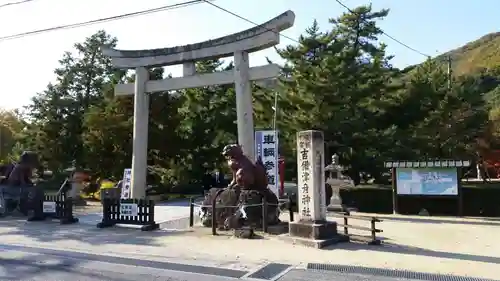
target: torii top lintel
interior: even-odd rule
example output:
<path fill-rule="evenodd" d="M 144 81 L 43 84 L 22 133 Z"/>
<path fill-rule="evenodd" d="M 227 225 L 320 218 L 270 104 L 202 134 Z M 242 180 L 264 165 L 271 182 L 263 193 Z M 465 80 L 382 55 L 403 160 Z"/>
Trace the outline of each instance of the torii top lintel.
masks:
<path fill-rule="evenodd" d="M 108 48 L 102 48 L 103 54 L 107 56 L 111 57 L 113 66 L 120 69 L 130 69 L 138 67 L 155 67 L 172 65 L 206 59 L 213 59 L 225 57 L 232 55 L 236 51 L 242 51 L 253 52 L 268 48 L 279 43 L 279 32 L 287 29 L 293 26 L 295 18 L 295 14 L 290 10 L 262 24 L 243 31 L 219 38 L 198 43 L 181 46 L 165 48 L 140 50 L 119 50 Z"/>

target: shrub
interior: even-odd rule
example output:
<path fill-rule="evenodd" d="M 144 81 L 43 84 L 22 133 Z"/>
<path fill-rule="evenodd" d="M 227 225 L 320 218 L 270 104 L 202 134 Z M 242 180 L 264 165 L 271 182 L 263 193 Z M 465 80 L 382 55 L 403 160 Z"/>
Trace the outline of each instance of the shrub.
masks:
<path fill-rule="evenodd" d="M 393 213 L 393 205 L 392 190 L 387 188 L 349 188 L 340 190 L 340 195 L 344 204 L 350 207 L 357 208 L 360 212 L 381 213 Z M 487 186 L 477 186 L 473 187 L 462 187 L 463 213 L 464 216 L 473 216 L 500 217 L 500 206 L 498 199 L 500 196 L 500 188 L 496 188 Z M 398 208 L 398 212 L 402 214 L 417 215 L 423 207 L 432 215 L 445 215 L 458 216 L 458 201 L 456 197 L 428 197 L 400 196 L 397 198 Z"/>
<path fill-rule="evenodd" d="M 340 196 L 342 199 L 342 203 L 347 206 L 357 208 L 359 212 L 380 213 L 393 213 L 392 194 L 392 190 L 385 188 L 346 188 L 340 190 Z"/>

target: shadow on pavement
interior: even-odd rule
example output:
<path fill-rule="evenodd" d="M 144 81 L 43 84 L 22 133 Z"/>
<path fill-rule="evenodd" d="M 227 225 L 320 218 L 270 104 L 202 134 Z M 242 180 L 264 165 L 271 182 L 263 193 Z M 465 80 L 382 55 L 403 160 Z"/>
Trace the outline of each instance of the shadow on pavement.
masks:
<path fill-rule="evenodd" d="M 29 280 L 35 276 L 48 272 L 56 270 L 62 270 L 67 269 L 78 266 L 79 261 L 75 260 L 66 260 L 58 259 L 56 262 L 46 263 L 43 262 L 43 255 L 32 255 L 17 259 L 10 259 L 0 258 L 0 267 L 3 273 L 0 276 L 4 280 Z"/>
<path fill-rule="evenodd" d="M 73 273 L 78 269 L 82 262 L 82 260 L 74 259 L 60 258 L 51 256 L 49 261 L 47 263 L 47 256 L 40 254 L 21 257 L 18 259 L 10 259 L 0 258 L 0 278 L 3 280 L 32 280 L 41 275 L 45 276 L 53 274 L 55 272 Z M 84 276 L 97 280 L 102 279 L 102 275 L 86 272 Z M 105 280 L 116 281 L 121 281 L 118 279 L 110 279 L 109 277 Z M 81 271 L 78 276 L 82 276 Z"/>
<path fill-rule="evenodd" d="M 343 249 L 347 250 L 358 251 L 356 250 L 385 252 L 399 254 L 422 256 L 441 258 L 471 261 L 496 264 L 500 264 L 500 257 L 495 257 L 461 253 L 457 253 L 438 251 L 415 247 L 384 242 L 382 245 L 376 246 L 375 245 L 371 246 L 365 244 L 357 243 L 342 243 L 334 245 L 330 247 L 324 248 L 327 250 Z"/>
<path fill-rule="evenodd" d="M 128 266 L 137 266 L 154 269 L 167 270 L 190 273 L 211 275 L 235 278 L 240 278 L 248 273 L 247 271 L 228 268 L 207 266 L 183 263 L 170 262 L 166 261 L 156 261 L 145 258 L 140 259 L 134 258 L 115 256 L 100 255 L 89 253 L 85 253 L 68 251 L 24 246 L 8 245 L 4 245 L 0 244 L 0 249 L 9 251 L 21 251 L 26 253 L 35 254 L 27 257 L 30 259 L 22 258 L 10 259 L 0 258 L 0 266 L 5 264 L 8 265 L 21 266 L 26 265 L 30 266 L 32 260 L 36 263 L 48 263 L 53 265 L 46 270 L 69 272 L 70 267 L 76 269 L 81 273 L 81 268 L 75 268 L 77 266 L 83 267 L 83 264 L 87 262 L 108 263 L 104 268 L 111 269 L 115 265 Z M 103 280 L 102 277 L 97 280 Z M 39 274 L 42 272 L 34 272 Z M 109 280 L 107 277 L 105 280 Z"/>
<path fill-rule="evenodd" d="M 10 236 L 25 236 L 35 241 L 46 242 L 55 242 L 65 240 L 75 240 L 93 245 L 114 244 L 148 245 L 152 246 L 156 245 L 155 240 L 160 237 L 184 234 L 192 230 L 168 230 L 162 229 L 148 232 L 135 228 L 115 227 L 99 229 L 94 226 L 84 224 L 62 225 L 55 221 L 33 222 L 28 222 L 16 220 L 4 220 L 0 222 L 0 228 L 6 229 L 0 232 L 0 238 Z"/>

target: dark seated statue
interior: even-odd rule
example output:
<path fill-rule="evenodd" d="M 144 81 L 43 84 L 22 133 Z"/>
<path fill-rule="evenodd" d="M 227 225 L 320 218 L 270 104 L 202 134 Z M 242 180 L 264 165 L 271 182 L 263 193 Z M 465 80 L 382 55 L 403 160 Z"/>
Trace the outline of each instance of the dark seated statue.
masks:
<path fill-rule="evenodd" d="M 233 229 L 245 226 L 259 227 L 262 226 L 262 205 L 263 197 L 268 204 L 268 215 L 266 219 L 268 224 L 271 225 L 279 223 L 279 209 L 277 196 L 267 188 L 267 173 L 260 159 L 254 163 L 245 156 L 244 156 L 240 146 L 236 145 L 229 145 L 224 148 L 223 154 L 226 158 L 233 175 L 233 179 L 227 188 L 211 188 L 204 199 L 201 211 L 201 219 L 204 226 L 212 226 L 212 208 L 206 206 L 211 206 L 215 197 L 216 199 L 216 216 L 215 218 L 218 228 L 225 229 Z"/>
<path fill-rule="evenodd" d="M 2 179 L 0 185 L 1 207 L 0 209 L 1 213 L 10 213 L 17 209 L 26 216 L 30 210 L 35 210 L 37 215 L 39 215 L 40 211 L 39 209 L 43 209 L 43 191 L 35 186 L 32 181 L 33 170 L 39 167 L 38 156 L 36 153 L 27 151 L 22 154 L 18 162 L 6 165 L 1 170 L 2 174 L 1 177 Z"/>

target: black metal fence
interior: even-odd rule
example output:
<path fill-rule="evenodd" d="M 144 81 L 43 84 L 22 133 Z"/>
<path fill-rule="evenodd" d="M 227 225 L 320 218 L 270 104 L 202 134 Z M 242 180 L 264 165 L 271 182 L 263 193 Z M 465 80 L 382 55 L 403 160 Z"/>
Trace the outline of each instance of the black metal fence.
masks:
<path fill-rule="evenodd" d="M 154 210 L 155 204 L 154 200 L 138 199 L 122 199 L 106 198 L 102 200 L 103 210 L 103 218 L 101 222 L 97 224 L 97 228 L 104 228 L 113 226 L 117 224 L 140 225 L 142 231 L 150 231 L 158 229 L 160 225 L 155 222 L 155 214 Z"/>
<path fill-rule="evenodd" d="M 21 214 L 23 216 L 28 216 L 27 221 L 42 221 L 48 219 L 59 219 L 61 224 L 70 224 L 78 222 L 79 220 L 73 216 L 73 200 L 67 197 L 65 192 L 59 192 L 53 195 L 46 195 L 43 189 L 35 186 L 7 187 L 0 187 L 0 216 Z"/>
<path fill-rule="evenodd" d="M 59 219 L 62 224 L 69 224 L 76 223 L 80 220 L 73 215 L 73 201 L 71 198 L 67 198 L 66 192 L 64 192 L 53 195 L 46 195 L 44 194 L 41 208 L 43 214 L 41 217 L 37 215 L 36 207 L 32 216 L 27 221 L 33 221 L 40 220 L 48 218 Z"/>
<path fill-rule="evenodd" d="M 194 211 L 195 207 L 204 208 L 210 208 L 212 217 L 211 221 L 212 235 L 217 235 L 217 228 L 218 224 L 217 219 L 217 210 L 224 208 L 238 208 L 241 206 L 228 206 L 217 204 L 217 199 L 219 194 L 224 190 L 220 190 L 213 199 L 211 205 L 207 205 L 199 204 L 195 203 L 196 199 L 201 197 L 190 197 L 190 209 L 189 226 L 192 227 L 194 226 Z M 262 207 L 262 223 L 261 227 L 263 232 L 266 233 L 268 232 L 268 220 L 267 222 L 269 206 L 274 205 L 268 202 L 264 196 L 260 204 L 245 205 L 246 208 L 258 207 Z M 283 206 L 287 209 L 289 215 L 289 220 L 291 223 L 294 219 L 294 215 L 293 211 L 294 203 L 291 197 L 287 198 L 289 199 L 282 200 L 277 204 L 273 204 L 278 207 Z"/>

